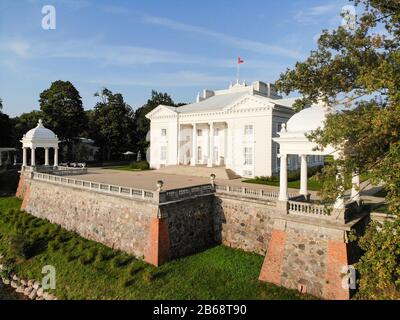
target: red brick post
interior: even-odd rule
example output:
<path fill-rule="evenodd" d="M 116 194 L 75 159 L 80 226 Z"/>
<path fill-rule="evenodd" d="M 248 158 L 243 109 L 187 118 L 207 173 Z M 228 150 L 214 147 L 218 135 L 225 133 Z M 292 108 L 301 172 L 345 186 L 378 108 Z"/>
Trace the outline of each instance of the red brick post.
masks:
<path fill-rule="evenodd" d="M 285 249 L 286 235 L 285 231 L 279 230 L 273 230 L 272 233 L 271 239 L 269 243 L 268 248 L 260 274 L 259 280 L 268 282 L 273 283 L 277 285 L 281 285 L 281 268 L 285 253 L 284 251 Z"/>
<path fill-rule="evenodd" d="M 350 290 L 343 287 L 343 278 L 346 274 L 342 274 L 344 267 L 348 266 L 349 261 L 348 252 L 348 246 L 345 242 L 333 241 L 328 241 L 327 248 L 327 255 L 326 284 L 324 288 L 323 295 L 325 299 L 340 300 L 348 300 L 350 297 Z"/>
<path fill-rule="evenodd" d="M 170 256 L 169 231 L 168 233 L 168 218 L 153 218 L 150 225 L 149 236 L 148 251 L 146 256 L 145 261 L 156 266 L 159 266 L 169 260 Z"/>

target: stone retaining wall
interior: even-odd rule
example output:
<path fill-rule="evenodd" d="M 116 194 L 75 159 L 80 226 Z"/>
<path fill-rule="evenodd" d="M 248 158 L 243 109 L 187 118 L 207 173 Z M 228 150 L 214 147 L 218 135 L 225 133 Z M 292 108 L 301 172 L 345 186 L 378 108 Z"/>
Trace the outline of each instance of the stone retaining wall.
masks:
<path fill-rule="evenodd" d="M 260 200 L 254 200 L 221 194 L 217 194 L 214 204 L 215 224 L 215 234 L 218 241 L 227 246 L 251 252 L 257 253 L 261 255 L 265 255 L 271 236 L 273 224 L 273 217 L 276 216 L 276 203 Z"/>
<path fill-rule="evenodd" d="M 31 180 L 24 199 L 26 211 L 37 217 L 46 219 L 80 235 L 88 239 L 102 243 L 112 248 L 123 250 L 140 258 L 144 258 L 148 250 L 148 235 L 151 219 L 157 217 L 158 210 L 157 206 L 141 201 L 129 199 L 92 192 L 67 186 L 57 185 L 35 180 Z"/>

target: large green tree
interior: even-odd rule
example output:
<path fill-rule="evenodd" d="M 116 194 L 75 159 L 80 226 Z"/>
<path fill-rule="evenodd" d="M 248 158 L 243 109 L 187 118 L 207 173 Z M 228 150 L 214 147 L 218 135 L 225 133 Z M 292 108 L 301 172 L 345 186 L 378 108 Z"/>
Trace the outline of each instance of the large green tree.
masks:
<path fill-rule="evenodd" d="M 13 139 L 13 134 L 14 132 L 12 123 L 12 119 L 10 119 L 8 115 L 3 113 L 2 111 L 3 105 L 1 98 L 0 101 L 0 147 L 12 147 L 14 146 Z"/>
<path fill-rule="evenodd" d="M 383 182 L 388 193 L 387 200 L 390 212 L 396 216 L 400 214 L 400 54 L 400 2 L 396 0 L 351 0 L 360 13 L 355 19 L 355 24 L 344 25 L 333 31 L 324 31 L 318 42 L 318 49 L 312 52 L 307 60 L 296 64 L 295 68 L 282 74 L 276 85 L 282 92 L 289 93 L 295 91 L 300 92 L 304 98 L 297 101 L 296 105 L 298 109 L 321 98 L 330 105 L 341 105 L 347 107 L 345 111 L 328 117 L 324 130 L 317 130 L 309 136 L 322 147 L 330 144 L 342 151 L 343 157 L 325 168 L 322 177 L 324 187 L 323 196 L 327 199 L 333 200 L 344 186 L 342 180 L 334 183 L 328 178 L 336 174 L 339 168 L 347 175 L 351 175 L 353 171 L 369 172 L 373 183 Z M 359 283 L 359 296 L 366 298 L 400 298 L 400 227 L 399 218 L 394 222 L 388 222 L 381 228 L 372 223 L 359 244 L 366 251 L 360 262 L 356 265 L 361 277 Z"/>
<path fill-rule="evenodd" d="M 89 128 L 88 133 L 89 137 L 93 139 L 100 148 L 100 153 L 103 159 L 111 160 L 111 159 L 120 157 L 121 153 L 131 149 L 134 147 L 134 113 L 132 109 L 124 100 L 122 94 L 118 93 L 115 93 L 105 88 L 100 92 L 95 94 L 100 100 L 96 105 L 93 111 L 88 112 L 89 124 Z"/>
<path fill-rule="evenodd" d="M 71 154 L 74 141 L 77 137 L 79 137 L 87 122 L 85 118 L 85 113 L 82 105 L 82 101 L 78 91 L 71 82 L 58 80 L 52 83 L 49 89 L 44 90 L 40 95 L 40 108 L 43 113 L 46 126 L 53 130 L 67 146 L 67 160 L 71 159 Z"/>
<path fill-rule="evenodd" d="M 135 115 L 135 126 L 136 142 L 137 150 L 144 154 L 148 146 L 148 142 L 146 140 L 146 136 L 150 129 L 150 121 L 144 116 L 160 105 L 164 105 L 176 107 L 184 105 L 184 103 L 175 104 L 171 97 L 166 93 L 159 92 L 152 90 L 151 94 L 151 98 L 141 107 L 136 110 Z"/>

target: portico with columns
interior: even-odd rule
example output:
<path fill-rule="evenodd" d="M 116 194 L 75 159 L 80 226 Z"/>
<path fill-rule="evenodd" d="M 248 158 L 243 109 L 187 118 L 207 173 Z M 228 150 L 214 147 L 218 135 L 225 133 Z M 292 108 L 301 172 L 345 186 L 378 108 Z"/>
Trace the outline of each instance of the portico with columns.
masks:
<path fill-rule="evenodd" d="M 319 128 L 323 128 L 326 116 L 334 111 L 322 103 L 318 103 L 301 111 L 292 117 L 287 123 L 283 125 L 281 131 L 278 133 L 279 137 L 273 139 L 280 147 L 280 153 L 278 156 L 280 159 L 280 177 L 279 196 L 278 201 L 285 202 L 289 201 L 288 190 L 288 176 L 287 159 L 289 155 L 299 156 L 301 165 L 300 172 L 300 185 L 299 196 L 304 196 L 305 199 L 309 200 L 308 181 L 308 157 L 313 156 L 333 156 L 336 160 L 340 155 L 340 151 L 336 150 L 330 145 L 323 149 L 317 148 L 317 144 L 309 140 L 307 136 L 310 132 Z M 359 175 L 356 171 L 352 177 L 352 187 L 349 202 L 360 202 L 360 179 Z M 334 203 L 333 208 L 341 210 L 345 208 L 344 189 Z M 340 172 L 337 178 L 340 178 Z"/>
<path fill-rule="evenodd" d="M 42 119 L 40 119 L 36 127 L 30 130 L 25 134 L 21 140 L 22 146 L 22 168 L 28 167 L 45 166 L 49 166 L 58 167 L 58 160 L 59 140 L 57 136 L 50 130 L 44 127 Z M 44 149 L 44 163 L 40 164 L 36 161 L 36 155 L 37 149 Z M 54 158 L 51 164 L 50 157 L 50 151 L 52 148 L 54 151 Z M 28 153 L 30 153 L 30 161 L 28 164 Z"/>

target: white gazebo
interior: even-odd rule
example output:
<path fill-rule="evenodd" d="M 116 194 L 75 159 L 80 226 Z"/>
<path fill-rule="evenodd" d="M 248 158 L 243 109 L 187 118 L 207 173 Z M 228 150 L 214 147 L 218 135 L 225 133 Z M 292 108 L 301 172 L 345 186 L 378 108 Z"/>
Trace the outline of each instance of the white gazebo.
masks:
<path fill-rule="evenodd" d="M 307 184 L 308 180 L 307 173 L 307 156 L 321 156 L 332 155 L 335 159 L 340 156 L 338 151 L 331 146 L 328 146 L 322 150 L 317 149 L 317 144 L 309 140 L 307 136 L 311 131 L 324 127 L 324 123 L 328 114 L 336 112 L 332 108 L 320 102 L 302 110 L 289 119 L 286 125 L 282 125 L 282 130 L 278 133 L 279 137 L 272 139 L 280 145 L 280 184 L 279 201 L 289 201 L 288 191 L 287 172 L 287 155 L 298 155 L 301 159 L 300 195 L 307 198 L 309 194 Z M 359 202 L 359 176 L 355 173 L 352 180 L 353 184 L 351 198 L 355 201 Z M 345 206 L 344 193 L 335 201 L 334 209 L 343 209 Z"/>
<path fill-rule="evenodd" d="M 58 147 L 59 141 L 57 136 L 50 130 L 44 127 L 41 119 L 40 119 L 37 126 L 33 129 L 29 130 L 23 137 L 21 141 L 23 145 L 23 161 L 22 166 L 24 167 L 28 166 L 27 161 L 27 149 L 31 149 L 31 161 L 30 165 L 35 168 L 36 164 L 36 148 L 44 148 L 45 152 L 45 166 L 50 166 L 49 157 L 49 152 L 50 148 L 54 148 L 54 159 L 53 166 L 56 167 L 58 166 Z"/>

